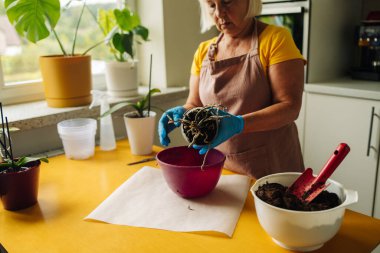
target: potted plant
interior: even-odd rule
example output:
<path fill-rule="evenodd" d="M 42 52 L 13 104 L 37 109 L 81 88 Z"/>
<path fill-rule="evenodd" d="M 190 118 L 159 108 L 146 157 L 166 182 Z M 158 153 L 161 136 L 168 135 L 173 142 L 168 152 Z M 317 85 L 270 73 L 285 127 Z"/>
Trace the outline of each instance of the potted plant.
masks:
<path fill-rule="evenodd" d="M 86 54 L 90 50 L 104 41 L 98 43 L 81 54 L 78 54 L 75 50 L 76 43 L 79 25 L 86 5 L 85 0 L 83 2 L 83 6 L 76 24 L 71 50 L 69 51 L 65 48 L 55 29 L 61 14 L 61 6 L 59 0 L 51 0 L 47 1 L 41 0 L 30 1 L 26 0 L 5 0 L 4 4 L 9 21 L 14 25 L 18 33 L 29 41 L 35 43 L 46 38 L 51 34 L 54 36 L 62 52 L 58 55 L 40 56 L 39 62 L 42 76 L 47 104 L 51 107 L 67 107 L 85 105 L 89 104 L 92 99 L 90 92 L 92 86 L 91 71 L 91 56 Z M 68 5 L 72 2 L 71 0 Z"/>
<path fill-rule="evenodd" d="M 144 41 L 148 41 L 149 31 L 146 27 L 142 26 L 138 14 L 126 7 L 125 9 L 102 10 L 102 9 L 98 11 L 98 23 L 106 38 L 107 44 L 114 57 L 115 61 L 106 62 L 106 81 L 108 94 L 112 97 L 128 97 L 137 95 L 138 83 L 137 66 L 138 62 L 135 57 L 136 45 L 135 43 L 141 43 Z"/>
<path fill-rule="evenodd" d="M 16 158 L 13 156 L 12 143 L 10 136 L 10 129 L 8 124 L 7 116 L 4 121 L 1 102 L 0 105 L 1 122 L 0 143 L 0 152 L 2 159 L 0 163 L 0 196 L 2 204 L 6 210 L 17 210 L 29 207 L 33 205 L 37 202 L 39 176 L 39 172 L 41 161 L 48 162 L 47 158 L 24 157 L 26 156 Z"/>
<path fill-rule="evenodd" d="M 125 107 L 130 107 L 134 108 L 134 110 L 123 115 L 125 124 L 126 126 L 127 134 L 132 154 L 137 155 L 143 155 L 150 154 L 152 151 L 155 129 L 155 123 L 156 113 L 150 110 L 152 106 L 151 107 L 150 99 L 152 94 L 160 92 L 160 90 L 156 88 L 152 89 L 149 88 L 148 93 L 141 99 L 134 103 L 125 101 L 116 104 L 103 114 L 100 117 L 104 117 L 113 113 Z"/>

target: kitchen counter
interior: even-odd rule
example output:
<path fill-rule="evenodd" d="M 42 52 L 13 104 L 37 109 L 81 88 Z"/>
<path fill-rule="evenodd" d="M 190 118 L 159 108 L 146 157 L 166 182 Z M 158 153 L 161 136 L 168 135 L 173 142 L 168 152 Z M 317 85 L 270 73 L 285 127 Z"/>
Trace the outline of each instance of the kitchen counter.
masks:
<path fill-rule="evenodd" d="M 227 237 L 222 234 L 209 232 L 198 232 L 184 233 L 153 229 L 108 224 L 99 222 L 91 222 L 82 220 L 118 187 L 141 168 L 145 165 L 157 167 L 155 162 L 126 166 L 128 162 L 136 161 L 146 157 L 130 155 L 129 144 L 125 139 L 117 142 L 117 149 L 113 151 L 101 151 L 97 146 L 94 158 L 80 161 L 69 160 L 63 155 L 51 158 L 48 164 L 43 163 L 40 174 L 39 202 L 34 207 L 15 212 L 9 212 L 0 207 L 0 242 L 8 252 L 16 253 L 29 252 L 49 253 L 60 252 L 140 252 L 149 253 L 166 252 L 219 252 L 259 252 L 272 253 L 291 252 L 276 245 L 260 226 L 256 216 L 253 198 L 249 193 L 232 238 Z M 337 235 L 320 249 L 313 252 L 333 252 L 358 253 L 371 252 L 380 241 L 380 220 L 347 210 L 340 230 Z M 155 147 L 153 156 L 161 148 Z"/>
<path fill-rule="evenodd" d="M 319 83 L 311 83 L 305 84 L 304 91 L 311 93 L 316 93 L 330 95 L 334 95 L 365 99 L 380 100 L 380 82 L 376 81 L 354 80 L 350 78 L 340 78 L 342 79 L 332 80 L 327 82 Z"/>

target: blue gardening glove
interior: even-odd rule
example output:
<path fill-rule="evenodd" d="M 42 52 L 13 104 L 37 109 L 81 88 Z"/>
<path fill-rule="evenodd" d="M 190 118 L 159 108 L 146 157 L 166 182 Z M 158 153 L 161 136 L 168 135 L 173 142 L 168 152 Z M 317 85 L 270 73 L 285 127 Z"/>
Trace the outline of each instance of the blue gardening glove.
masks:
<path fill-rule="evenodd" d="M 218 114 L 221 116 L 227 116 L 229 117 L 225 117 L 220 120 L 219 125 L 218 132 L 216 136 L 209 145 L 199 146 L 201 145 L 193 145 L 193 148 L 198 149 L 199 149 L 199 154 L 201 155 L 205 154 L 208 150 L 213 148 L 219 145 L 230 138 L 236 134 L 240 133 L 243 131 L 244 125 L 244 121 L 243 117 L 239 115 L 237 116 L 228 113 L 224 111 L 219 110 Z"/>
<path fill-rule="evenodd" d="M 158 131 L 160 142 L 163 146 L 168 146 L 170 142 L 168 135 L 172 130 L 181 125 L 180 119 L 182 119 L 183 115 L 184 114 L 186 110 L 185 108 L 181 106 L 177 106 L 177 107 L 172 108 L 163 113 L 159 121 L 158 127 Z M 169 116 L 174 122 L 175 123 L 169 123 Z"/>

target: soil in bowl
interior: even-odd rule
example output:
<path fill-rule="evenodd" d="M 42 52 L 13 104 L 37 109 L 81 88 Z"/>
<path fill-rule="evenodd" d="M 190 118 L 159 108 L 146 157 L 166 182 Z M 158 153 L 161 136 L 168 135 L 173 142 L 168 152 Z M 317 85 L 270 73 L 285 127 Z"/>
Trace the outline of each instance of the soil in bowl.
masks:
<path fill-rule="evenodd" d="M 260 199 L 269 204 L 277 207 L 286 209 L 290 210 L 303 211 L 319 211 L 333 208 L 341 204 L 341 202 L 337 194 L 326 191 L 321 192 L 313 201 L 308 204 L 306 204 L 301 201 L 294 195 L 286 192 L 287 188 L 281 184 L 277 183 L 268 183 L 268 182 L 258 187 L 255 193 Z"/>

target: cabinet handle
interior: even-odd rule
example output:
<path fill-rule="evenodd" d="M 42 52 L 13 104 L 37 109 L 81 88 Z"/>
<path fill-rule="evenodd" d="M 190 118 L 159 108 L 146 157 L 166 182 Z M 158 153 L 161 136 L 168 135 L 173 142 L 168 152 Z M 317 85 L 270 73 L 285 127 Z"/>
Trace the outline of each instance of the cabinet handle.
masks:
<path fill-rule="evenodd" d="M 378 117 L 379 119 L 379 115 L 375 113 L 375 107 L 372 107 L 371 118 L 370 123 L 369 136 L 367 148 L 367 156 L 371 155 L 370 154 L 370 149 L 373 148 L 376 150 L 376 148 L 372 146 L 371 145 L 372 134 L 373 124 L 374 117 Z"/>
<path fill-rule="evenodd" d="M 373 218 L 375 214 L 375 211 L 377 195 L 378 180 L 378 176 L 380 168 L 379 169 L 380 159 L 380 152 L 378 152 L 377 157 L 376 170 L 375 177 L 374 192 L 373 199 L 373 203 L 371 215 Z M 378 145 L 378 150 L 380 150 L 380 141 Z"/>

